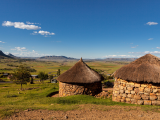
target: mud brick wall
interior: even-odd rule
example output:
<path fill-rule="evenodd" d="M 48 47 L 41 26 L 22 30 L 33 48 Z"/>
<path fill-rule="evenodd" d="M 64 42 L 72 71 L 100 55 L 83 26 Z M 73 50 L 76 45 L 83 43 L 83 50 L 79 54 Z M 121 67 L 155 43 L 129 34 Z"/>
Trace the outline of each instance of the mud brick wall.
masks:
<path fill-rule="evenodd" d="M 118 102 L 122 102 L 134 104 L 145 105 L 160 105 L 160 88 L 159 84 L 150 84 L 142 83 L 130 82 L 125 80 L 119 79 L 116 78 L 115 81 L 114 85 L 113 90 L 112 100 Z"/>
<path fill-rule="evenodd" d="M 93 96 L 101 92 L 102 90 L 102 86 L 101 82 L 92 83 L 82 84 L 75 84 L 75 83 L 73 84 L 69 83 L 65 83 L 59 82 L 59 97 L 74 95 L 83 94 L 87 95 L 91 95 Z"/>

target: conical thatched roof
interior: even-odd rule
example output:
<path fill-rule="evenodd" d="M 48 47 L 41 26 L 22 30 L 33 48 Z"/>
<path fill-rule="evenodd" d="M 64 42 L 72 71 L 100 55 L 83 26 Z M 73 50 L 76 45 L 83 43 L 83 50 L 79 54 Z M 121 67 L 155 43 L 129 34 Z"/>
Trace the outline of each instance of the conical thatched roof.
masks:
<path fill-rule="evenodd" d="M 159 58 L 155 56 L 150 54 L 145 54 L 147 55 L 143 56 L 127 65 L 124 66 L 117 70 L 114 75 L 115 77 L 120 78 L 125 80 L 141 82 L 145 82 L 160 83 L 160 60 Z"/>
<path fill-rule="evenodd" d="M 96 72 L 90 68 L 83 62 L 82 57 L 75 65 L 65 72 L 58 77 L 57 80 L 61 82 L 72 83 L 92 83 L 100 81 L 104 78 Z"/>

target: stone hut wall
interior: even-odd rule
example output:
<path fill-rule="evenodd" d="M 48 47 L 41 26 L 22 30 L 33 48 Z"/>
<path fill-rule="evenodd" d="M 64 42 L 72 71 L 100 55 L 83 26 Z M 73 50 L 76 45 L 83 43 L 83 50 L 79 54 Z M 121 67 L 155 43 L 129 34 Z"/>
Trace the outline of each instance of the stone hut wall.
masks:
<path fill-rule="evenodd" d="M 133 104 L 146 105 L 160 105 L 160 88 L 159 84 L 148 84 L 142 83 L 142 84 L 134 82 L 130 82 L 125 80 L 119 79 L 116 78 L 115 81 L 114 85 L 113 90 L 112 100 L 118 102 L 124 102 Z"/>
<path fill-rule="evenodd" d="M 59 97 L 74 95 L 83 94 L 87 95 L 91 95 L 93 96 L 101 92 L 102 90 L 102 86 L 101 82 L 91 83 L 77 84 L 79 83 L 75 84 L 75 83 L 73 84 L 69 83 L 65 83 L 59 82 Z"/>

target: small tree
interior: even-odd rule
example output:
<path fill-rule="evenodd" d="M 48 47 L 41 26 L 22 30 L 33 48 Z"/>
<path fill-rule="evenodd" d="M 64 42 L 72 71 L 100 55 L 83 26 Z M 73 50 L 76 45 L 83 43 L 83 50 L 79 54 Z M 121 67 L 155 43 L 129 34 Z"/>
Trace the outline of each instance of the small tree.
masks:
<path fill-rule="evenodd" d="M 52 78 L 53 80 L 53 75 L 49 75 L 50 83 L 51 81 Z"/>
<path fill-rule="evenodd" d="M 40 78 L 40 82 L 42 82 L 44 80 L 48 79 L 48 74 L 47 74 L 44 72 L 39 72 L 38 77 Z"/>
<path fill-rule="evenodd" d="M 22 89 L 22 84 L 25 84 L 30 81 L 31 74 L 30 73 L 30 68 L 28 66 L 24 65 L 20 65 L 14 72 L 11 78 L 11 80 L 18 84 L 21 84 L 21 91 Z"/>
<path fill-rule="evenodd" d="M 60 74 L 60 69 L 58 69 L 57 74 L 58 77 Z"/>

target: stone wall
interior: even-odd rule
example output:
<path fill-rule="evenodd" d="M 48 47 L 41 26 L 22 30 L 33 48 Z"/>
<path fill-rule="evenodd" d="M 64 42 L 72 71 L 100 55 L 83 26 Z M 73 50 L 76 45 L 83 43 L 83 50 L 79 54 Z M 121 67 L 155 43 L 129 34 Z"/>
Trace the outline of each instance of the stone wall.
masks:
<path fill-rule="evenodd" d="M 59 97 L 74 95 L 83 94 L 87 95 L 91 95 L 93 96 L 101 92 L 102 91 L 102 87 L 101 82 L 92 83 L 82 84 L 75 84 L 75 83 L 73 84 L 69 83 L 65 83 L 59 82 Z"/>
<path fill-rule="evenodd" d="M 113 90 L 112 100 L 118 102 L 124 102 L 133 104 L 146 105 L 160 105 L 160 88 L 159 84 L 153 84 L 141 83 L 131 82 L 120 79 L 117 79 L 116 77 L 114 85 Z"/>

